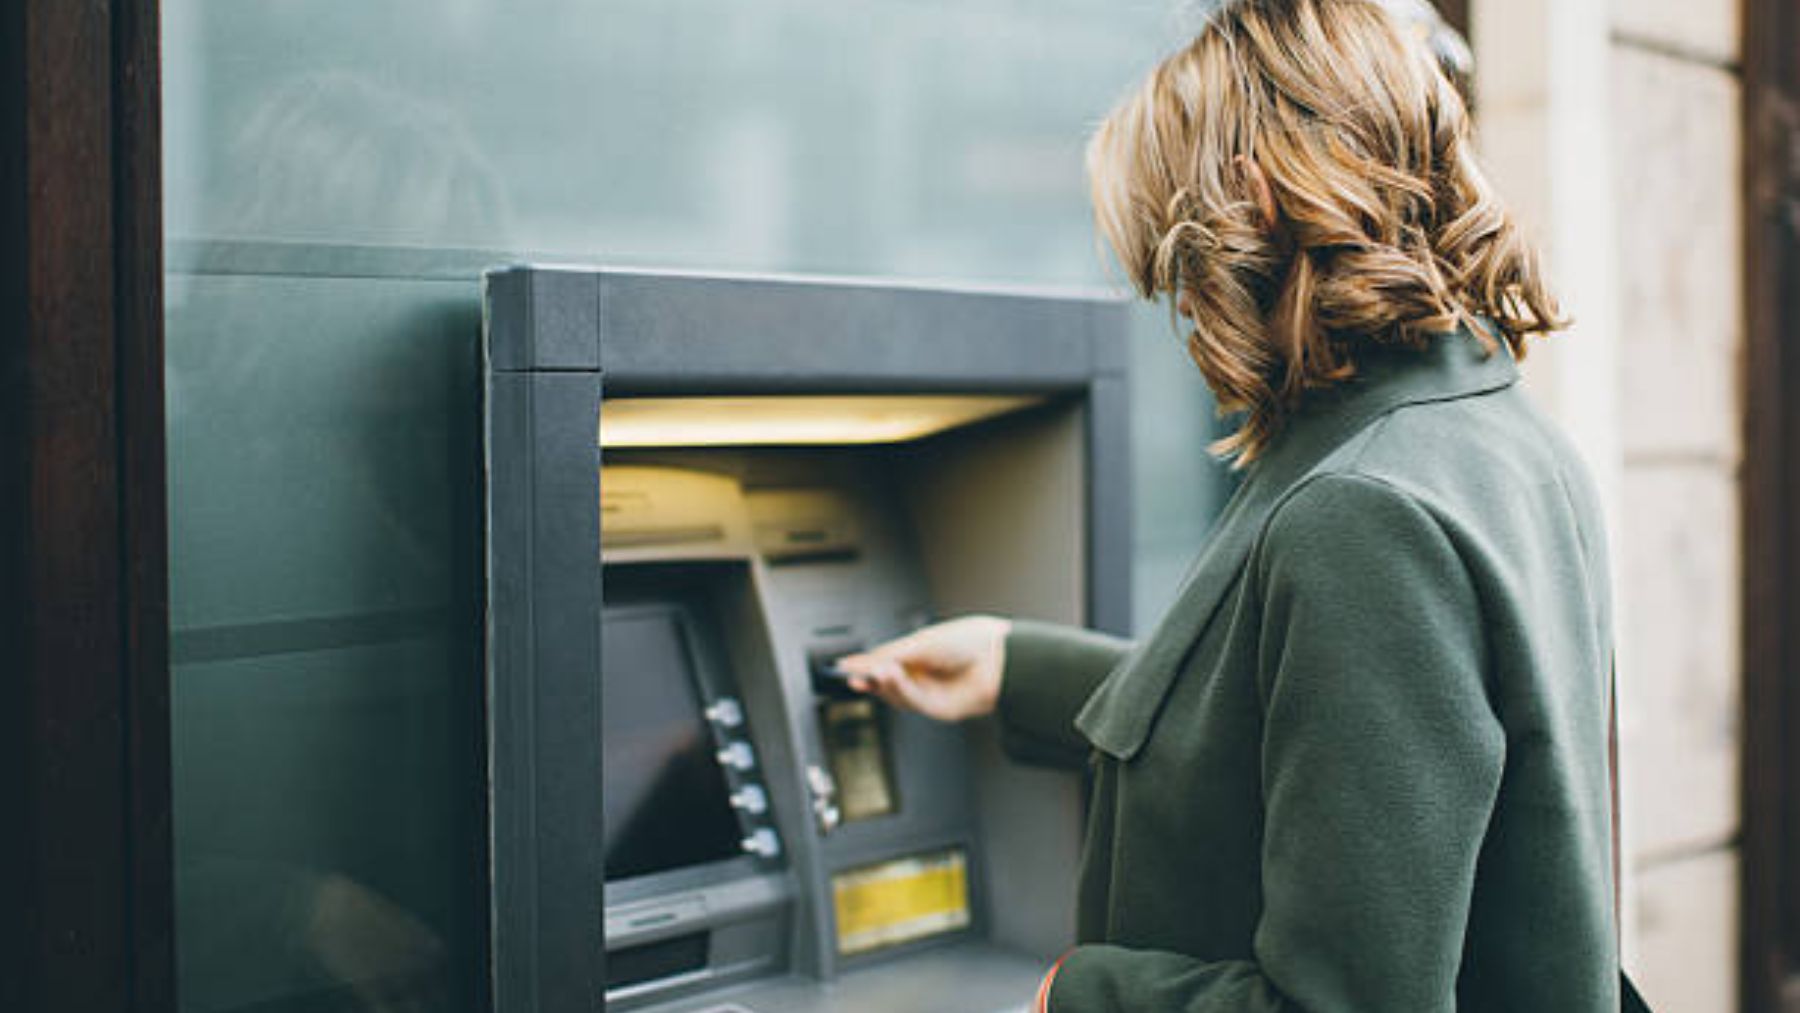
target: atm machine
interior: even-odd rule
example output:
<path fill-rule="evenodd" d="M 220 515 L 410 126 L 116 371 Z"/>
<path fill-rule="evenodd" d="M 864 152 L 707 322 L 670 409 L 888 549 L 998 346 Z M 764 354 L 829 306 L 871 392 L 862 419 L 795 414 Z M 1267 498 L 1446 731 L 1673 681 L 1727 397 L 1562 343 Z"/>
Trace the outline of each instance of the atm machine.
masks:
<path fill-rule="evenodd" d="M 1026 1007 L 1047 964 L 1070 944 L 1083 789 L 1077 776 L 1010 763 L 991 721 L 941 726 L 848 691 L 832 661 L 937 619 L 982 611 L 1128 631 L 1129 525 L 1125 308 L 1115 300 L 1050 292 L 959 289 L 827 279 L 724 276 L 532 266 L 491 272 L 484 288 L 492 977 L 496 1013 L 638 1009 L 660 1013 L 992 1013 Z"/>

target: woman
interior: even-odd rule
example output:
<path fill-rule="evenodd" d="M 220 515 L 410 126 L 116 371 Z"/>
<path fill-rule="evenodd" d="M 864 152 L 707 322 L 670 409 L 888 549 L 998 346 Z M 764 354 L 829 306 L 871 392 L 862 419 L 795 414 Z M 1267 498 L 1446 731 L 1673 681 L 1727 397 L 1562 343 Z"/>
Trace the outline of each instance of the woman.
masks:
<path fill-rule="evenodd" d="M 1576 454 L 1516 384 L 1526 339 L 1563 326 L 1529 247 L 1476 168 L 1465 107 L 1418 40 L 1371 0 L 1238 0 L 1220 5 L 1192 43 L 1162 63 L 1100 128 L 1089 151 L 1098 224 L 1144 298 L 1171 297 L 1191 325 L 1190 354 L 1225 409 L 1241 413 L 1241 426 L 1216 448 L 1244 469 L 1244 479 L 1168 615 L 1141 646 L 1046 624 L 979 617 L 943 624 L 843 661 L 864 689 L 897 706 L 953 721 L 997 711 L 1015 756 L 1092 767 L 1091 813 L 1078 885 L 1079 943 L 1046 978 L 1039 1004 L 1052 1011 L 1612 1011 L 1620 1009 L 1608 783 L 1611 623 L 1601 509 Z"/>

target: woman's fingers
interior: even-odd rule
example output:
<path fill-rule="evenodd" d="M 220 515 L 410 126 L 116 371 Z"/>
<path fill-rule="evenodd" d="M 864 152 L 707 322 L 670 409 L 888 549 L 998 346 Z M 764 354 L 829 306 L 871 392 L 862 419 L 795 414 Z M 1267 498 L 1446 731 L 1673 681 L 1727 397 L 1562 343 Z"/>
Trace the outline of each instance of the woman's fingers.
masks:
<path fill-rule="evenodd" d="M 895 660 L 871 654 L 855 654 L 839 658 L 835 663 L 841 670 L 850 675 L 849 684 L 852 689 L 860 693 L 878 692 L 877 687 L 895 680 L 905 678 L 904 666 Z"/>
<path fill-rule="evenodd" d="M 943 718 L 929 707 L 922 693 L 919 682 L 903 671 L 896 676 L 881 680 L 874 686 L 874 691 L 879 698 L 893 707 L 938 718 Z"/>
<path fill-rule="evenodd" d="M 838 666 L 853 677 L 849 681 L 850 687 L 858 692 L 872 695 L 897 708 L 928 714 L 932 712 L 918 679 L 907 671 L 906 666 L 894 657 L 874 654 L 850 655 L 838 660 Z"/>
<path fill-rule="evenodd" d="M 917 630 L 907 635 L 837 660 L 837 667 L 847 675 L 850 688 L 876 697 L 897 708 L 917 712 L 941 721 L 955 721 L 992 712 L 1002 639 L 1006 628 L 1004 622 L 991 617 L 966 617 Z"/>
<path fill-rule="evenodd" d="M 863 678 L 870 680 L 895 677 L 904 674 L 904 665 L 895 659 L 869 654 L 856 654 L 842 657 L 835 662 L 838 668 L 854 677 Z"/>

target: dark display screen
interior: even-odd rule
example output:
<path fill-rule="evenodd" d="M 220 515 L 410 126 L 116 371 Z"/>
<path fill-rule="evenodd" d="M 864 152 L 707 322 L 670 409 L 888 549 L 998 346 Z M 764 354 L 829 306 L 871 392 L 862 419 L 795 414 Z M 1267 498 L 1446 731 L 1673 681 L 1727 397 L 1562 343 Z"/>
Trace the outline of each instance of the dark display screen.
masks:
<path fill-rule="evenodd" d="M 683 631 L 689 615 L 676 607 L 651 606 L 607 611 L 603 614 L 602 659 L 605 879 L 610 882 L 731 858 L 741 853 L 741 834 L 703 711 L 689 642 Z"/>

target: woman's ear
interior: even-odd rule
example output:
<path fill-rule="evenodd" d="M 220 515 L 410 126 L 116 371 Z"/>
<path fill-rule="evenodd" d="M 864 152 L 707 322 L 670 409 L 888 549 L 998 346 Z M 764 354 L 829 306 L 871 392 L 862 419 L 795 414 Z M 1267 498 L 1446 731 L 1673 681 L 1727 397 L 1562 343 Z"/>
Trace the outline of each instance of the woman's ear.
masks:
<path fill-rule="evenodd" d="M 1260 212 L 1265 229 L 1273 233 L 1278 222 L 1277 210 L 1271 186 L 1266 175 L 1257 163 L 1246 155 L 1238 155 L 1234 160 L 1234 166 L 1242 175 Z"/>

